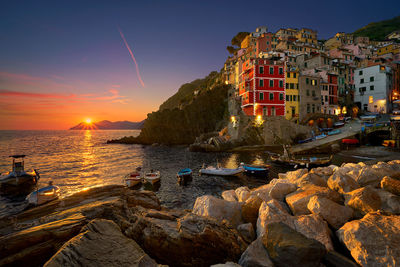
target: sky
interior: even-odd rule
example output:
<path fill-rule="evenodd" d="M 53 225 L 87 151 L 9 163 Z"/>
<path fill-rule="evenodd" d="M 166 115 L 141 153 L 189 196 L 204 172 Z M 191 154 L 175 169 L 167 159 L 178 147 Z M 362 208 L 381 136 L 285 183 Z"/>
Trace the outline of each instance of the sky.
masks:
<path fill-rule="evenodd" d="M 387 19 L 400 15 L 400 4 L 399 0 L 387 1 L 334 1 L 227 1 L 223 0 L 205 1 L 152 1 L 37 1 L 1 1 L 0 6 L 0 129 L 67 129 L 90 117 L 94 121 L 107 120 L 116 121 L 120 120 L 141 121 L 150 113 L 154 111 L 183 84 L 205 76 L 212 71 L 219 71 L 228 55 L 226 48 L 233 36 L 240 31 L 254 31 L 256 27 L 265 25 L 273 32 L 284 27 L 307 27 L 318 31 L 318 39 L 326 39 L 338 32 L 351 32 L 371 22 Z"/>

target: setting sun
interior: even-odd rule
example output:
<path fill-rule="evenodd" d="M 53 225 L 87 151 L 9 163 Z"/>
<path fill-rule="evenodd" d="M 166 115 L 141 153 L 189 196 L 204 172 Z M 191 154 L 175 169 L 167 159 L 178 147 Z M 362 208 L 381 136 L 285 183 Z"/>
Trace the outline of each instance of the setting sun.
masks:
<path fill-rule="evenodd" d="M 86 118 L 85 121 L 87 124 L 91 124 L 92 123 L 92 119 L 88 118 Z"/>

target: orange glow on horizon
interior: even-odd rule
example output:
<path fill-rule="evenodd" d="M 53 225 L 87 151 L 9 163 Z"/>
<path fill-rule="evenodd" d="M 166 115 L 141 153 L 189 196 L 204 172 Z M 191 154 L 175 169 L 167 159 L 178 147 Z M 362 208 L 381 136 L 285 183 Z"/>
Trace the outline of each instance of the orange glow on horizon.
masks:
<path fill-rule="evenodd" d="M 92 119 L 90 118 L 86 118 L 85 120 L 86 124 L 91 124 L 92 123 Z"/>

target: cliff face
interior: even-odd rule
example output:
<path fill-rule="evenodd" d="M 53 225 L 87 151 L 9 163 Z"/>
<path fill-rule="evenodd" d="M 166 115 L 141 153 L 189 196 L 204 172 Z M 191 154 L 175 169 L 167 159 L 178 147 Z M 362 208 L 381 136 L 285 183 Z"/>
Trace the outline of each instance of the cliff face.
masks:
<path fill-rule="evenodd" d="M 170 145 L 187 144 L 193 143 L 196 137 L 202 134 L 220 129 L 226 122 L 228 118 L 228 106 L 227 102 L 228 86 L 221 83 L 221 79 L 214 73 L 212 73 L 204 79 L 194 81 L 192 85 L 187 85 L 181 88 L 177 93 L 160 106 L 160 110 L 149 114 L 143 126 L 141 133 L 137 138 L 131 137 L 126 137 L 119 140 L 113 140 L 109 142 L 124 143 L 136 143 L 147 144 L 158 143 Z M 185 92 L 182 92 L 182 88 L 186 88 Z"/>

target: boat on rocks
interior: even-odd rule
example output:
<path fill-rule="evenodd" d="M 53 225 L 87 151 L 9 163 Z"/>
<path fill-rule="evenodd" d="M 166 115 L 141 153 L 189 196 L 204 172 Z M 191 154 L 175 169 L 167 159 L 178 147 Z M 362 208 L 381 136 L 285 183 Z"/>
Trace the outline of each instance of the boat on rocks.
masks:
<path fill-rule="evenodd" d="M 258 166 L 241 163 L 240 165 L 244 170 L 244 174 L 248 176 L 252 176 L 262 178 L 267 178 L 269 173 L 269 168 L 266 166 Z"/>
<path fill-rule="evenodd" d="M 44 204 L 54 200 L 58 199 L 60 195 L 60 189 L 58 186 L 52 185 L 54 184 L 50 181 L 48 186 L 47 186 L 34 191 L 27 196 L 26 199 L 28 203 L 35 206 Z"/>
<path fill-rule="evenodd" d="M 130 188 L 135 186 L 141 183 L 143 178 L 143 175 L 141 167 L 137 167 L 135 171 L 127 175 L 124 179 L 125 185 Z"/>
<path fill-rule="evenodd" d="M 24 161 L 25 155 L 12 155 L 13 160 L 12 165 L 12 171 L 3 174 L 0 176 L 1 194 L 26 194 L 30 192 L 37 183 L 40 178 L 40 176 L 37 170 L 27 171 L 24 170 Z"/>
<path fill-rule="evenodd" d="M 341 133 L 341 130 L 337 129 L 330 131 L 326 134 L 329 136 L 339 134 Z"/>
<path fill-rule="evenodd" d="M 177 174 L 178 184 L 183 185 L 185 184 L 192 179 L 192 170 L 189 168 L 183 168 L 185 169 L 181 169 Z"/>
<path fill-rule="evenodd" d="M 149 183 L 153 185 L 158 182 L 160 182 L 160 176 L 161 178 L 160 171 L 156 171 L 152 170 L 149 172 L 144 173 L 143 182 Z"/>
<path fill-rule="evenodd" d="M 314 137 L 315 140 L 319 140 L 327 137 L 327 135 L 325 134 L 320 134 L 322 135 L 318 135 Z"/>
<path fill-rule="evenodd" d="M 199 170 L 200 174 L 208 175 L 221 176 L 234 176 L 243 172 L 244 172 L 244 168 L 240 167 L 235 169 L 227 168 L 223 168 L 218 164 L 217 163 L 217 167 L 211 166 L 205 167 L 203 163 L 203 167 Z"/>
<path fill-rule="evenodd" d="M 273 163 L 284 165 L 297 169 L 298 168 L 313 168 L 326 166 L 330 165 L 331 161 L 332 161 L 333 155 L 331 155 L 328 157 L 315 157 L 297 158 L 287 157 L 277 154 L 279 155 L 271 155 L 270 158 Z"/>

